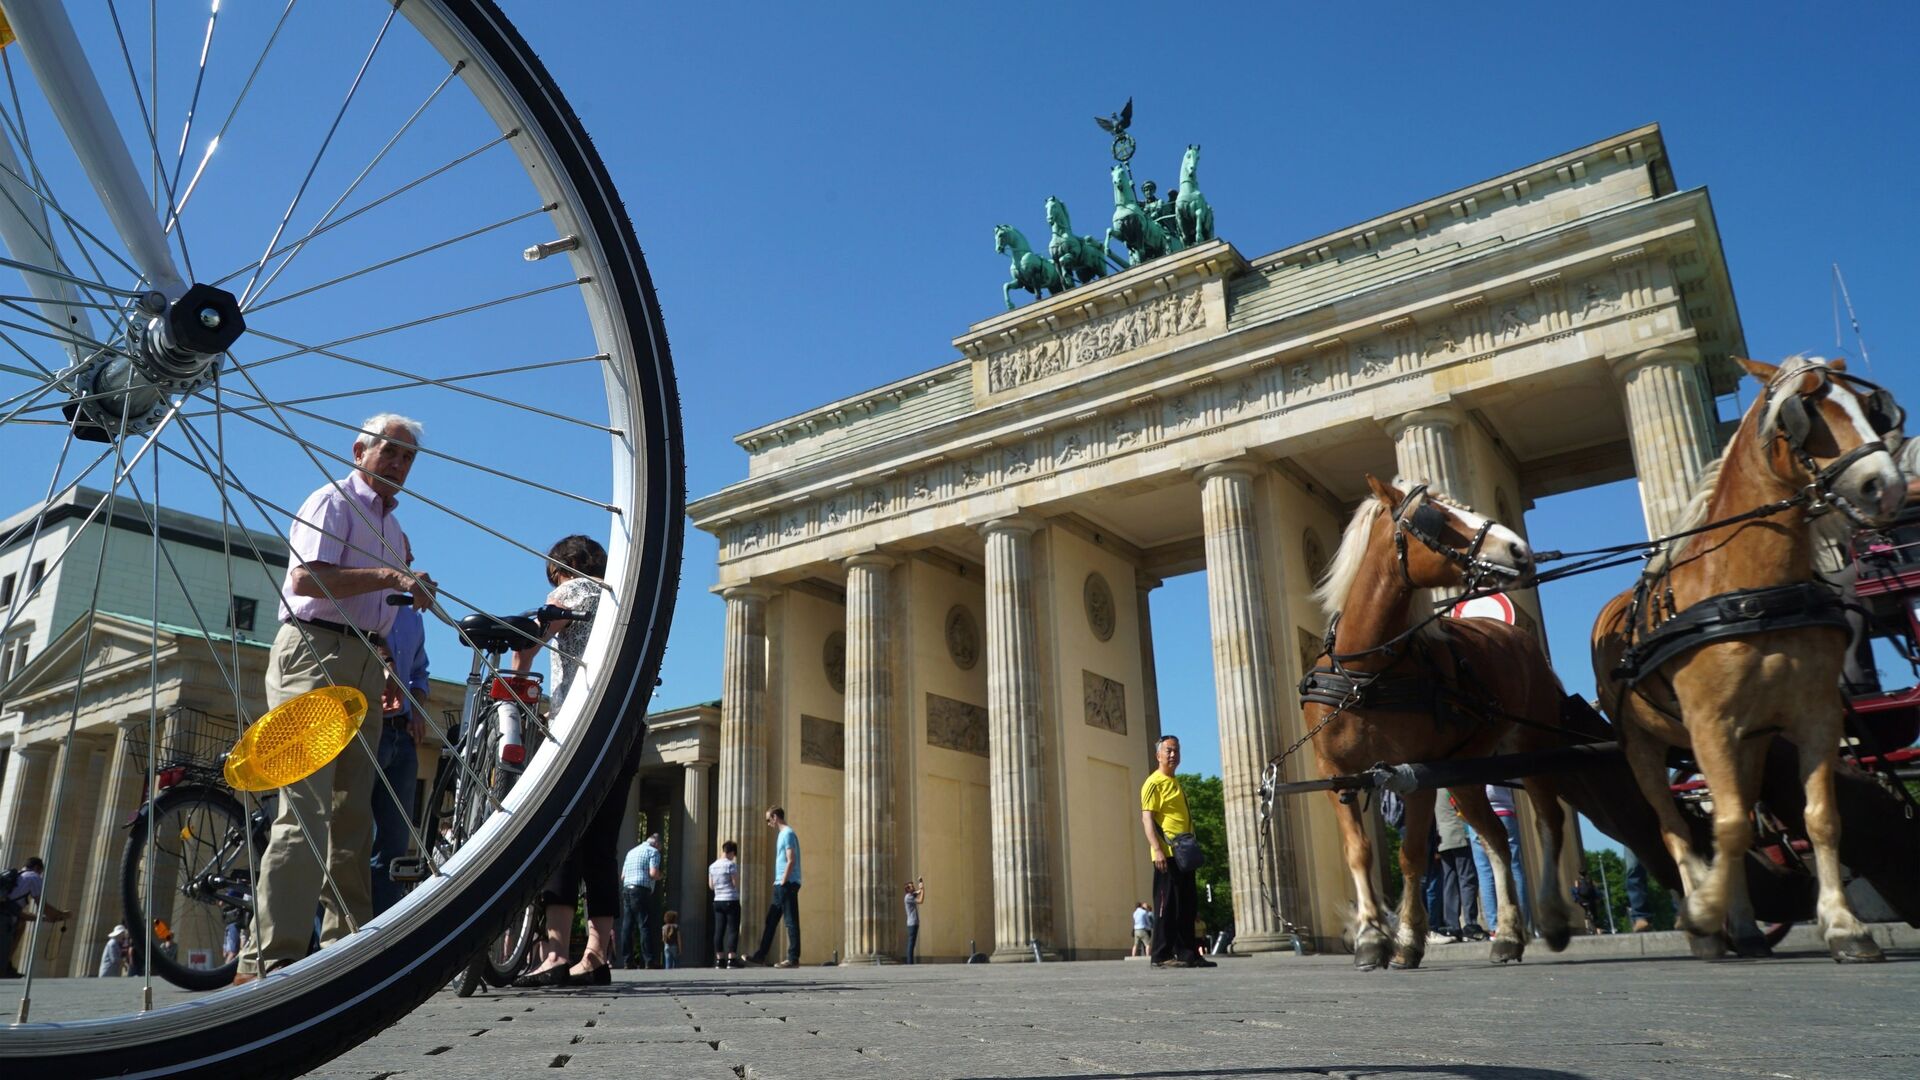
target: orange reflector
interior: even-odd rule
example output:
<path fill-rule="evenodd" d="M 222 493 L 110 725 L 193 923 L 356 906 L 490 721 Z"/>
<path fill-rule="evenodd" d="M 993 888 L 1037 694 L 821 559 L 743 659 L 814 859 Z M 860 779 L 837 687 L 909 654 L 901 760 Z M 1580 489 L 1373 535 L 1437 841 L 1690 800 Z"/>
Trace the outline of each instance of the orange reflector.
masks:
<path fill-rule="evenodd" d="M 227 757 L 223 774 L 234 789 L 249 791 L 273 790 L 303 780 L 334 760 L 358 732 L 367 711 L 366 697 L 356 688 L 335 686 L 316 689 L 276 706 L 247 729 Z"/>

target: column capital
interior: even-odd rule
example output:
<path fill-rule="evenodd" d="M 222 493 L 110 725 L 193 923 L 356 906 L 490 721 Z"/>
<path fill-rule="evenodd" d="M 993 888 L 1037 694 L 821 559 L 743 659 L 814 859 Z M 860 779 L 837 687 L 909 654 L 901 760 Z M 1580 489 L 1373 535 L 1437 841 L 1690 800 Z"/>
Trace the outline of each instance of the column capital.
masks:
<path fill-rule="evenodd" d="M 1193 476 L 1196 482 L 1204 486 L 1207 481 L 1220 476 L 1234 476 L 1252 478 L 1260 474 L 1263 467 L 1262 462 L 1250 457 L 1242 456 L 1226 460 L 1208 463 L 1195 470 Z"/>
<path fill-rule="evenodd" d="M 756 583 L 744 583 L 739 585 L 728 586 L 720 589 L 722 597 L 728 601 L 741 600 L 767 600 L 772 596 L 773 590 L 767 586 Z"/>
<path fill-rule="evenodd" d="M 1148 591 L 1161 587 L 1164 583 L 1162 579 L 1136 567 L 1135 574 L 1135 585 L 1137 590 Z"/>
<path fill-rule="evenodd" d="M 1464 411 L 1450 402 L 1441 402 L 1417 408 L 1383 419 L 1382 424 L 1390 438 L 1397 440 L 1404 431 L 1413 426 L 1438 426 L 1458 428 L 1464 425 L 1466 418 Z"/>
<path fill-rule="evenodd" d="M 1700 349 L 1696 343 L 1690 341 L 1657 346 L 1627 355 L 1610 357 L 1609 364 L 1617 380 L 1624 382 L 1631 372 L 1650 363 L 1662 362 L 1684 364 L 1698 363 L 1702 359 Z"/>
<path fill-rule="evenodd" d="M 878 551 L 870 551 L 854 555 L 841 560 L 841 567 L 850 571 L 856 568 L 870 568 L 885 571 L 899 565 L 901 560 L 895 556 Z"/>
<path fill-rule="evenodd" d="M 979 522 L 976 527 L 981 534 L 989 537 L 997 533 L 1009 533 L 1028 537 L 1045 526 L 1044 520 L 1034 515 L 1022 513 L 1016 513 Z"/>

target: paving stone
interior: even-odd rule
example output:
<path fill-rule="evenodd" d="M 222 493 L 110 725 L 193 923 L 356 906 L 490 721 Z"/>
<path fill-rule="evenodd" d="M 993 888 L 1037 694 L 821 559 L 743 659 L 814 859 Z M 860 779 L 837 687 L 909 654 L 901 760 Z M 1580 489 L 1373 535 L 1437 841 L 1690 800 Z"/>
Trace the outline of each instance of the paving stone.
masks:
<path fill-rule="evenodd" d="M 801 972 L 621 972 L 611 988 L 512 993 L 463 1000 L 444 995 L 313 1075 L 344 1080 L 371 1080 L 384 1072 L 410 1080 L 501 1080 L 504 1076 L 654 1073 L 688 1078 L 891 1077 L 1116 1080 L 1127 1078 L 1367 1077 L 1394 1080 L 1623 1080 L 1653 1076 L 1829 1078 L 1920 1076 L 1920 1051 L 1910 1037 L 1912 1003 L 1920 999 L 1920 957 L 1909 935 L 1888 935 L 1900 945 L 1888 965 L 1839 968 L 1814 947 L 1773 961 L 1709 963 L 1646 954 L 1658 941 L 1595 950 L 1499 967 L 1466 945 L 1434 952 L 1419 971 L 1360 973 L 1342 956 L 1245 961 L 1210 971 L 1163 972 L 1124 963 L 814 969 Z"/>

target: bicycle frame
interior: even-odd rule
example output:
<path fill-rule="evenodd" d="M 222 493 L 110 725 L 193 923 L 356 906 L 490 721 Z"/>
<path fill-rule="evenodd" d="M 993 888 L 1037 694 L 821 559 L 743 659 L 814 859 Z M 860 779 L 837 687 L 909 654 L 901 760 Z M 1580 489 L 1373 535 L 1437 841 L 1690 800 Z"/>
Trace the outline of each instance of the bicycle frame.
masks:
<path fill-rule="evenodd" d="M 164 294 L 168 301 L 179 300 L 188 286 L 174 263 L 164 232 L 126 144 L 119 131 L 61 0 L 8 0 L 5 14 L 34 74 L 112 222 L 149 287 Z M 0 206 L 0 219 L 15 217 L 20 228 L 31 229 L 19 205 Z M 49 288 L 42 302 L 59 303 L 59 289 Z M 29 288 L 40 294 L 36 285 L 48 279 L 38 275 L 28 275 Z M 9 221 L 0 231 L 11 238 L 15 224 Z M 9 242 L 16 257 L 26 257 Z"/>

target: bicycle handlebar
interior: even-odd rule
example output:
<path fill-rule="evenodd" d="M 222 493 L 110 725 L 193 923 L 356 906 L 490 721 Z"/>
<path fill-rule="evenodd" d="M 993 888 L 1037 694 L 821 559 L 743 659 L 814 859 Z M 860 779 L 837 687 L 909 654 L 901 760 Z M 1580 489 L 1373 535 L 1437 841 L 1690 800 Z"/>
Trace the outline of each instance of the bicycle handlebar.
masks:
<path fill-rule="evenodd" d="M 565 608 L 554 605 L 543 605 L 522 614 L 535 619 L 544 625 L 560 619 L 585 619 L 591 617 L 591 612 Z M 389 606 L 399 607 L 412 605 L 413 595 L 405 593 L 390 593 L 385 598 L 385 603 Z"/>

